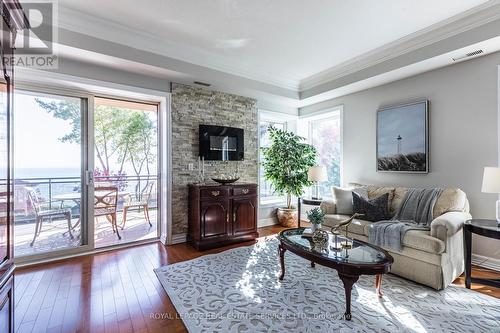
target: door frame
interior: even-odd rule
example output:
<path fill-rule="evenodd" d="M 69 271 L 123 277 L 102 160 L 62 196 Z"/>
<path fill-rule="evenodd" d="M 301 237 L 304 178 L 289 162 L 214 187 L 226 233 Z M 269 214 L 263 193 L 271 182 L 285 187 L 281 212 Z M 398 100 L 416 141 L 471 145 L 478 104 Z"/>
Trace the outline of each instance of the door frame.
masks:
<path fill-rule="evenodd" d="M 82 115 L 82 175 L 82 207 L 88 208 L 81 211 L 83 221 L 87 221 L 81 225 L 82 246 L 14 258 L 15 263 L 19 267 L 66 258 L 84 255 L 141 244 L 161 241 L 165 245 L 171 242 L 172 235 L 171 192 L 172 177 L 171 170 L 171 126 L 170 93 L 148 89 L 127 86 L 112 83 L 86 79 L 54 73 L 40 73 L 40 71 L 23 71 L 16 83 L 16 89 L 78 98 L 82 98 L 82 106 L 87 106 Z M 159 165 L 157 174 L 158 200 L 158 233 L 156 238 L 108 246 L 95 249 L 94 230 L 94 223 L 89 223 L 88 221 L 94 221 L 93 206 L 88 203 L 93 202 L 93 186 L 88 185 L 86 179 L 87 171 L 93 170 L 94 164 L 94 154 L 93 150 L 94 138 L 94 97 L 101 97 L 133 101 L 150 104 L 158 104 L 158 161 Z M 72 89 L 74 85 L 67 82 L 84 82 L 92 87 Z M 45 76 L 51 79 L 51 84 L 42 83 Z M 31 81 L 31 77 L 36 79 Z"/>

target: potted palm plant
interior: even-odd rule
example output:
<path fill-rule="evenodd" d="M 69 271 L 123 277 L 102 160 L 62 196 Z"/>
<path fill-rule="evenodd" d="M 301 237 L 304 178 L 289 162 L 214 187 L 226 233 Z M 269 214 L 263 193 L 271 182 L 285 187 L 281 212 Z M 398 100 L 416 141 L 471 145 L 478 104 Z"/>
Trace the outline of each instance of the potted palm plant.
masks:
<path fill-rule="evenodd" d="M 315 165 L 316 155 L 316 149 L 312 146 L 305 143 L 303 138 L 291 132 L 281 130 L 271 127 L 269 133 L 271 141 L 271 145 L 263 150 L 264 161 L 262 163 L 264 170 L 264 176 L 272 185 L 275 192 L 279 195 L 286 195 L 286 207 L 278 208 L 277 213 L 279 224 L 285 227 L 290 227 L 296 224 L 298 219 L 296 207 L 292 207 L 291 197 L 294 196 L 301 197 L 304 187 L 313 185 L 308 180 L 307 174 L 310 167 Z"/>

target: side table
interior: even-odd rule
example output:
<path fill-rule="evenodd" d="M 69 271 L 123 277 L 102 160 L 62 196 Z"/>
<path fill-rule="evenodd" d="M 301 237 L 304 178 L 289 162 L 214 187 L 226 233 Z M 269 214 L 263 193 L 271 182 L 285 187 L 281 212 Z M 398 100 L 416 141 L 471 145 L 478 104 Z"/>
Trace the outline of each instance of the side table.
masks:
<path fill-rule="evenodd" d="M 469 290 L 472 282 L 500 288 L 500 279 L 495 279 L 473 278 L 471 275 L 471 263 L 472 241 L 472 233 L 477 234 L 482 236 L 496 239 L 500 239 L 500 226 L 496 220 L 478 219 L 472 219 L 465 222 L 463 229 L 464 241 L 465 278 L 465 285 Z"/>
<path fill-rule="evenodd" d="M 301 205 L 303 204 L 315 206 L 320 206 L 322 202 L 322 199 L 318 199 L 306 198 L 299 197 L 298 200 L 298 206 L 297 204 L 298 210 L 298 226 L 300 229 L 301 225 Z"/>

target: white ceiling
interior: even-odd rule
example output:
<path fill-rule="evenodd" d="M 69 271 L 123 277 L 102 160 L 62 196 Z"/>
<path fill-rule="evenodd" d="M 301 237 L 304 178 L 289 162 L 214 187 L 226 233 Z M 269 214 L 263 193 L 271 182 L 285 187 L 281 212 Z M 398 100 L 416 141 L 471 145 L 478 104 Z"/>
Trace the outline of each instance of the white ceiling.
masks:
<path fill-rule="evenodd" d="M 74 30 L 96 37 L 126 44 L 128 36 L 122 31 L 133 31 L 156 41 L 158 45 L 150 45 L 149 51 L 196 64 L 242 75 L 254 79 L 259 77 L 268 82 L 289 82 L 291 87 L 314 75 L 341 65 L 370 51 L 448 19 L 483 3 L 487 0 L 328 0 L 305 1 L 301 0 L 150 0 L 146 1 L 128 0 L 58 0 L 61 6 L 70 10 L 60 12 L 59 20 L 74 25 Z M 106 21 L 111 29 L 96 31 L 92 22 L 76 24 L 82 15 L 91 20 Z M 132 38 L 129 45 L 133 46 Z"/>

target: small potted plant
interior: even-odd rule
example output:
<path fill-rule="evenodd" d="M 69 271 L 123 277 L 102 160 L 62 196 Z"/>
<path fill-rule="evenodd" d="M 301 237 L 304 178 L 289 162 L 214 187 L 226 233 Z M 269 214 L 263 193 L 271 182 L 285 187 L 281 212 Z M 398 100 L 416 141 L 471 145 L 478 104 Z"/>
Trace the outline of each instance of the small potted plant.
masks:
<path fill-rule="evenodd" d="M 316 149 L 311 145 L 305 143 L 305 139 L 291 132 L 280 130 L 272 127 L 268 130 L 272 144 L 266 148 L 262 148 L 264 159 L 262 164 L 264 168 L 264 178 L 270 181 L 276 194 L 281 195 L 286 195 L 286 207 L 278 207 L 277 212 L 278 220 L 281 226 L 288 227 L 294 226 L 298 222 L 297 209 L 292 204 L 292 196 L 301 197 L 304 188 L 313 184 L 308 180 L 308 172 L 309 168 L 315 165 L 316 157 Z"/>
<path fill-rule="evenodd" d="M 307 217 L 312 226 L 311 227 L 311 231 L 313 232 L 321 228 L 321 225 L 324 221 L 325 214 L 321 208 L 317 207 L 307 212 Z"/>

